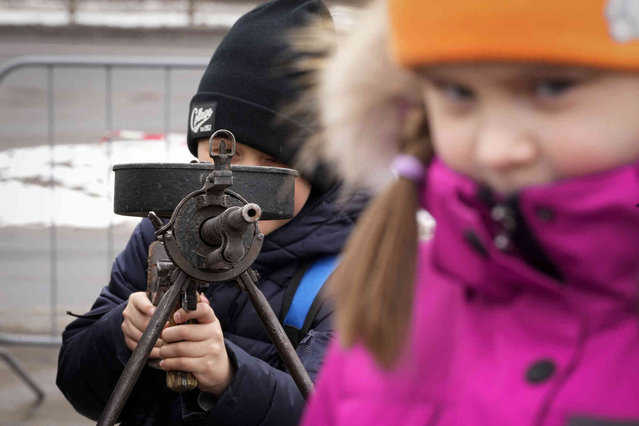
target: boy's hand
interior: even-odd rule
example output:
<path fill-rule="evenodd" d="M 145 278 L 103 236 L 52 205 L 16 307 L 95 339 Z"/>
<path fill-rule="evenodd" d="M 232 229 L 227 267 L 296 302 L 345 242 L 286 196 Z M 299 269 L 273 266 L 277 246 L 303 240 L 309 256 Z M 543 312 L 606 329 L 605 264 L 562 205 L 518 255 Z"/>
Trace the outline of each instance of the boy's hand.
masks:
<path fill-rule="evenodd" d="M 147 296 L 145 292 L 135 292 L 130 295 L 127 304 L 123 312 L 123 321 L 121 327 L 124 337 L 126 346 L 132 351 L 135 349 L 155 310 L 155 308 Z M 150 359 L 160 359 L 160 348 L 163 343 L 160 337 L 157 341 L 149 356 Z"/>
<path fill-rule="evenodd" d="M 162 339 L 164 343 L 159 352 L 162 361 L 160 365 L 165 370 L 177 370 L 191 372 L 198 381 L 198 386 L 200 390 L 217 396 L 221 395 L 233 378 L 234 372 L 226 350 L 222 330 L 218 320 L 206 297 L 202 294 L 202 301 L 198 303 L 196 311 L 186 311 L 179 309 L 174 315 L 175 322 L 182 325 L 165 328 L 162 333 Z M 196 320 L 196 324 L 182 324 L 190 319 Z"/>

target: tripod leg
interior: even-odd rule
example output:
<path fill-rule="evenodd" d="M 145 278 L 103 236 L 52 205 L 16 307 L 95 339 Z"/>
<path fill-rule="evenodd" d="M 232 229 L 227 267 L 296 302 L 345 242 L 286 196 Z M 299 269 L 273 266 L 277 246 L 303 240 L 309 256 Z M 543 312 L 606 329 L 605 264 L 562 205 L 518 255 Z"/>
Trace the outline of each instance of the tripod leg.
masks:
<path fill-rule="evenodd" d="M 175 281 L 164 295 L 131 356 L 115 387 L 99 420 L 97 425 L 114 425 L 148 358 L 162 330 L 164 325 L 167 321 L 178 298 L 182 290 L 189 281 L 187 275 L 180 270 Z"/>

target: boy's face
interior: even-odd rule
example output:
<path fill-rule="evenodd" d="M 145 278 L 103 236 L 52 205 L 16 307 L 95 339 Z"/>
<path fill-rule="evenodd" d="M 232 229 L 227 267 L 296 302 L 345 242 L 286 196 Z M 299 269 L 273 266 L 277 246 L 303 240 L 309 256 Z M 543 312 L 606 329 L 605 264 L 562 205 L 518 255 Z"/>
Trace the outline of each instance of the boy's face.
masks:
<path fill-rule="evenodd" d="M 236 153 L 232 160 L 232 165 L 253 166 L 276 167 L 289 168 L 272 157 L 260 151 L 239 142 L 236 142 Z M 310 183 L 301 177 L 296 177 L 295 183 L 294 216 L 298 214 L 308 199 L 311 189 Z M 281 220 L 275 220 L 259 221 L 258 225 L 261 232 L 266 235 L 286 224 L 291 219 L 285 219 Z M 211 162 L 212 160 L 209 154 L 209 138 L 199 140 L 198 147 L 198 159 L 202 162 Z M 215 138 L 214 147 L 219 147 L 219 139 Z"/>
<path fill-rule="evenodd" d="M 490 186 L 500 193 L 511 193 L 529 185 L 549 183 L 561 179 L 610 169 L 639 160 L 639 73 L 632 74 L 568 67 L 557 67 L 523 64 L 455 64 L 430 67 L 423 71 L 423 88 L 427 112 L 435 151 L 452 168 Z"/>

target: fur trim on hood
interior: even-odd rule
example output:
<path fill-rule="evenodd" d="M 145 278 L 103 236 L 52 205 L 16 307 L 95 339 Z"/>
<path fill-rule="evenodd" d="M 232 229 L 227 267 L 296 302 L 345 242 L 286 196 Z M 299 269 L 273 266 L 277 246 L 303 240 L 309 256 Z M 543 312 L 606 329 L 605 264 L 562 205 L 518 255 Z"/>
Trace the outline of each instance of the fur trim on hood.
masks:
<path fill-rule="evenodd" d="M 344 40 L 340 40 L 336 47 L 320 68 L 315 102 L 309 102 L 319 106 L 320 132 L 305 143 L 298 157 L 296 166 L 301 169 L 313 167 L 320 161 L 329 164 L 350 189 L 365 186 L 377 192 L 393 179 L 389 166 L 395 155 L 400 151 L 410 110 L 416 106 L 423 112 L 423 104 L 415 75 L 396 66 L 391 59 L 387 20 L 386 1 L 377 0 L 360 17 L 359 21 Z"/>

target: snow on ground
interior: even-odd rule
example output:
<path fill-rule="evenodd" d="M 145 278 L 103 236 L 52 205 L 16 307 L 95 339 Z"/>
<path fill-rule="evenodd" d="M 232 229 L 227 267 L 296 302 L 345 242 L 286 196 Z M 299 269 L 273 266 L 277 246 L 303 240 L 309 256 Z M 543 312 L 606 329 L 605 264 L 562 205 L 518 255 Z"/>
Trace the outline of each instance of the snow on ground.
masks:
<path fill-rule="evenodd" d="M 124 163 L 190 162 L 193 158 L 187 149 L 185 134 L 170 134 L 167 142 L 162 135 L 148 135 L 133 131 L 119 131 L 110 141 L 81 145 L 56 145 L 52 148 L 46 145 L 0 151 L 0 227 L 23 226 L 67 226 L 79 228 L 103 228 L 113 225 L 138 223 L 139 219 L 113 214 L 113 165 Z M 421 210 L 418 214 L 419 233 L 421 238 L 431 238 L 435 220 L 426 212 Z"/>
<path fill-rule="evenodd" d="M 56 145 L 52 148 L 46 145 L 0 151 L 0 227 L 19 226 L 68 226 L 80 228 L 103 228 L 107 226 L 140 221 L 139 219 L 115 215 L 113 211 L 113 164 L 125 163 L 188 162 L 193 159 L 187 148 L 184 135 L 170 134 L 167 142 L 162 138 L 151 139 L 138 132 L 118 132 L 117 139 L 84 145 Z"/>

